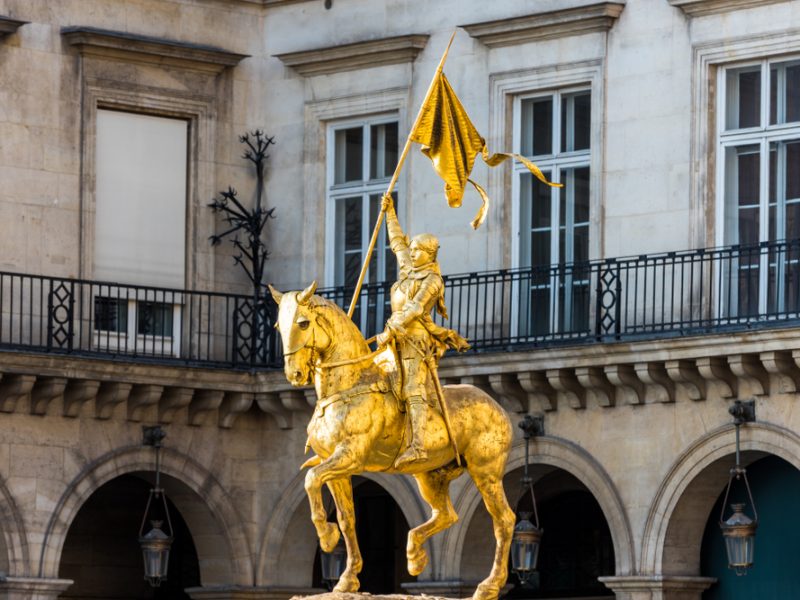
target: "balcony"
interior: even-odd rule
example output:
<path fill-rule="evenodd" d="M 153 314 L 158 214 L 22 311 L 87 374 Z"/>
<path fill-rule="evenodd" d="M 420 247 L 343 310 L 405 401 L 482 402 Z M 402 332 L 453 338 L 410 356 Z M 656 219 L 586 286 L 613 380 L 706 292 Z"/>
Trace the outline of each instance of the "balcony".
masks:
<path fill-rule="evenodd" d="M 538 268 L 490 271 L 446 276 L 447 304 L 451 315 L 447 324 L 469 338 L 473 353 L 503 352 L 547 347 L 643 340 L 800 325 L 800 239 L 748 246 L 736 246 L 608 259 Z M 270 297 L 256 301 L 250 296 L 160 288 L 2 272 L 0 276 L 0 349 L 127 361 L 245 370 L 281 367 L 280 342 L 273 327 L 274 306 Z M 368 337 L 380 331 L 389 313 L 390 282 L 365 285 L 354 318 Z M 319 290 L 321 294 L 346 307 L 353 291 L 342 287 Z"/>

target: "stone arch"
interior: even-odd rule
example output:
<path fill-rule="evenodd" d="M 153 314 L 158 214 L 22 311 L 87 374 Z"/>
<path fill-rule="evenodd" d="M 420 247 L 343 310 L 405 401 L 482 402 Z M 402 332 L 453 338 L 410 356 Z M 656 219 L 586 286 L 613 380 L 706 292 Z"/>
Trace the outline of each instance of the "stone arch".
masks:
<path fill-rule="evenodd" d="M 180 512 L 192 533 L 200 564 L 200 575 L 203 586 L 227 584 L 253 585 L 253 577 L 251 545 L 248 541 L 242 518 L 225 489 L 206 468 L 189 456 L 168 447 L 161 450 L 161 471 L 166 476 L 163 482 L 167 495 Z M 80 508 L 92 494 L 104 484 L 123 474 L 152 472 L 154 456 L 152 448 L 135 445 L 112 451 L 87 464 L 67 486 L 59 499 L 46 528 L 41 552 L 38 577 L 57 577 L 63 546 L 70 526 Z"/>
<path fill-rule="evenodd" d="M 614 546 L 616 575 L 627 575 L 633 571 L 635 554 L 632 535 L 627 513 L 618 491 L 604 468 L 586 451 L 575 443 L 553 436 L 539 436 L 531 444 L 530 463 L 562 469 L 577 478 L 590 491 L 597 501 L 609 526 Z M 446 533 L 443 542 L 443 554 L 446 562 L 440 576 L 444 579 L 459 579 L 464 543 L 470 523 L 477 508 L 482 502 L 481 496 L 473 485 L 467 485 L 453 502 L 460 519 L 459 523 Z M 507 474 L 524 466 L 525 454 L 524 440 L 519 439 L 511 448 L 506 469 Z"/>
<path fill-rule="evenodd" d="M 278 586 L 290 584 L 301 587 L 310 587 L 315 548 L 318 542 L 311 519 L 304 486 L 305 472 L 297 474 L 284 490 L 265 529 L 264 541 L 259 553 L 256 577 L 256 584 Z M 406 520 L 412 528 L 428 518 L 413 481 L 410 477 L 366 472 L 358 475 L 378 484 L 390 494 L 401 510 Z M 290 581 L 282 581 L 278 574 L 291 575 L 297 579 Z"/>
<path fill-rule="evenodd" d="M 16 501 L 4 481 L 0 480 L 0 532 L 0 571 L 10 576 L 29 576 L 32 570 L 27 534 L 23 519 Z"/>
<path fill-rule="evenodd" d="M 735 448 L 734 426 L 729 424 L 712 431 L 696 441 L 675 461 L 659 487 L 648 514 L 643 537 L 641 563 L 641 573 L 649 575 L 698 575 L 700 571 L 700 548 L 705 525 L 710 511 L 727 481 Z M 800 469 L 800 437 L 788 430 L 771 424 L 756 422 L 741 427 L 742 461 L 747 464 L 766 455 L 774 455 Z"/>

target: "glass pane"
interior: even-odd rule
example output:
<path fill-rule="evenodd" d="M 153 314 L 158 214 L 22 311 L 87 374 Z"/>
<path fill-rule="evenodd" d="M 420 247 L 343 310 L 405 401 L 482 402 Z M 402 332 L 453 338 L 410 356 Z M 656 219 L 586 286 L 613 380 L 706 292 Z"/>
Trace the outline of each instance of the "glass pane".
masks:
<path fill-rule="evenodd" d="M 530 291 L 530 325 L 529 334 L 534 335 L 543 335 L 549 333 L 550 313 L 550 295 L 549 288 L 535 288 Z"/>
<path fill-rule="evenodd" d="M 355 262 L 360 264 L 355 268 L 360 270 L 360 265 L 362 245 L 362 199 L 359 195 L 354 197 L 340 199 L 336 201 L 335 250 L 335 285 L 342 285 L 348 282 L 352 277 L 348 266 Z M 357 270 L 353 284 L 357 280 L 358 272 Z"/>
<path fill-rule="evenodd" d="M 522 100 L 522 118 L 521 153 L 526 156 L 531 156 L 552 154 L 553 118 L 553 102 L 551 97 Z"/>
<path fill-rule="evenodd" d="M 780 124 L 800 121 L 800 61 L 773 64 L 770 70 L 770 124 Z"/>
<path fill-rule="evenodd" d="M 128 310 L 126 299 L 102 297 L 96 297 L 94 301 L 94 308 L 95 312 L 94 323 L 94 329 L 98 331 L 105 331 L 123 333 L 127 332 Z"/>
<path fill-rule="evenodd" d="M 761 70 L 759 66 L 727 70 L 726 129 L 738 129 L 758 126 L 760 122 L 761 98 Z"/>
<path fill-rule="evenodd" d="M 335 172 L 334 183 L 338 184 L 362 180 L 363 140 L 363 131 L 362 127 L 335 130 L 335 155 L 334 168 Z"/>
<path fill-rule="evenodd" d="M 378 179 L 391 177 L 397 164 L 398 158 L 398 124 L 395 122 L 371 126 L 370 159 L 370 179 Z"/>
<path fill-rule="evenodd" d="M 794 239 L 798 236 L 795 208 L 800 202 L 800 141 L 796 140 L 776 142 L 770 143 L 769 179 L 769 240 L 786 239 Z"/>
<path fill-rule="evenodd" d="M 561 152 L 567 152 L 590 149 L 591 101 L 590 92 L 581 92 L 576 94 L 562 96 L 561 117 Z"/>
<path fill-rule="evenodd" d="M 150 335 L 168 337 L 172 335 L 173 327 L 173 321 L 172 317 L 173 309 L 173 305 L 165 303 L 141 301 L 137 303 L 137 332 L 141 335 Z"/>

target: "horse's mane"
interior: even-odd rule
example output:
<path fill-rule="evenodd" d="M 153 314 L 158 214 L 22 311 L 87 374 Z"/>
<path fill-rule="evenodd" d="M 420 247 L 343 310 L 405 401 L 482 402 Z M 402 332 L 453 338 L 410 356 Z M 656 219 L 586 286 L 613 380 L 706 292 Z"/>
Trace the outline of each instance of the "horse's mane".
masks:
<path fill-rule="evenodd" d="M 318 295 L 313 295 L 309 300 L 310 305 L 316 309 L 321 309 L 323 318 L 326 318 L 332 325 L 334 320 L 344 322 L 346 326 L 352 329 L 352 334 L 358 339 L 365 342 L 365 338 L 356 324 L 350 319 L 342 308 L 338 304 L 333 301 Z"/>

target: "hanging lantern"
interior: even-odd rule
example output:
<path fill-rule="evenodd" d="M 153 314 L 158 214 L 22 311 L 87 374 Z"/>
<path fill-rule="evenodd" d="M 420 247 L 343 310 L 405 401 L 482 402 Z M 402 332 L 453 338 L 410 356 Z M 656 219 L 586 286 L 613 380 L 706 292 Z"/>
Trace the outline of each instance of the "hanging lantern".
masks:
<path fill-rule="evenodd" d="M 746 575 L 749 568 L 753 566 L 755 536 L 758 523 L 757 513 L 747 477 L 745 468 L 740 464 L 740 427 L 743 423 L 755 421 L 755 409 L 754 402 L 743 403 L 737 400 L 729 412 L 733 415 L 736 434 L 736 465 L 731 469 L 728 483 L 720 514 L 720 525 L 725 543 L 729 568 L 733 569 L 738 576 Z M 724 512 L 728 502 L 729 493 L 733 483 L 741 480 L 744 484 L 753 514 L 753 519 L 745 513 L 747 503 L 734 503 L 730 505 L 733 512 L 729 518 L 724 519 Z"/>
<path fill-rule="evenodd" d="M 145 572 L 144 577 L 152 587 L 159 587 L 162 580 L 167 579 L 167 573 L 170 549 L 173 537 L 166 534 L 161 528 L 162 521 L 151 521 L 152 528 L 147 534 L 139 537 L 139 542 L 141 546 L 143 554 Z"/>
<path fill-rule="evenodd" d="M 536 570 L 542 531 L 530 521 L 532 513 L 520 512 L 521 521 L 515 526 L 511 544 L 511 553 L 512 567 L 522 583 L 526 582 L 532 573 Z"/>
<path fill-rule="evenodd" d="M 515 513 L 518 513 L 518 522 L 514 530 L 510 549 L 512 568 L 522 583 L 527 582 L 532 573 L 536 570 L 541 539 L 543 532 L 539 525 L 537 507 L 531 478 L 528 473 L 529 461 L 529 444 L 532 437 L 543 434 L 543 418 L 527 415 L 518 425 L 522 429 L 525 442 L 525 459 L 524 472 L 521 482 L 521 492 L 516 504 Z M 530 492 L 533 509 L 533 512 L 518 512 L 519 505 L 526 492 Z"/>
<path fill-rule="evenodd" d="M 344 542 L 340 537 L 339 541 L 331 552 L 320 551 L 322 579 L 328 582 L 329 587 L 333 587 L 334 582 L 338 581 L 346 568 L 347 558 L 347 550 Z"/>
<path fill-rule="evenodd" d="M 162 581 L 167 579 L 170 548 L 174 538 L 172 534 L 174 530 L 172 526 L 164 490 L 160 488 L 160 455 L 161 443 L 166 434 L 160 426 L 153 427 L 143 427 L 143 445 L 154 446 L 156 453 L 156 473 L 155 486 L 150 491 L 139 532 L 138 540 L 142 550 L 144 565 L 144 577 L 152 587 L 159 587 Z M 153 497 L 162 500 L 163 510 L 168 526 L 169 533 L 164 532 L 161 528 L 164 523 L 160 520 L 150 520 L 151 530 L 144 535 L 144 528 L 149 516 Z"/>

